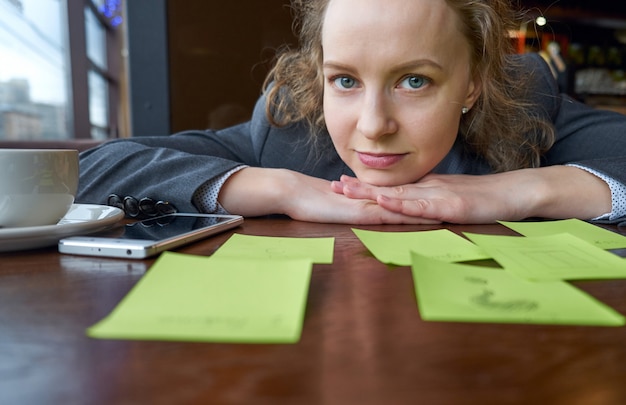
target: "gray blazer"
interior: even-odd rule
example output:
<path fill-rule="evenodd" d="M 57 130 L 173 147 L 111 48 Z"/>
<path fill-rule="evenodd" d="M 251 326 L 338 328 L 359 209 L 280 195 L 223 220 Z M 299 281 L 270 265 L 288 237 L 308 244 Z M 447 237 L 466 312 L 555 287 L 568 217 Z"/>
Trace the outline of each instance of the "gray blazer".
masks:
<path fill-rule="evenodd" d="M 170 202 L 183 212 L 197 212 L 191 201 L 195 192 L 203 183 L 222 175 L 241 164 L 259 167 L 289 169 L 329 180 L 338 179 L 341 174 L 353 174 L 337 155 L 327 135 L 315 148 L 311 143 L 307 129 L 300 123 L 284 128 L 271 127 L 265 115 L 265 102 L 262 96 L 257 104 L 250 122 L 218 131 L 188 131 L 165 137 L 138 137 L 111 141 L 81 154 L 79 190 L 76 202 L 105 204 L 109 194 L 114 193 L 122 196 L 149 197 Z M 556 143 L 545 155 L 542 161 L 543 166 L 576 163 L 595 170 L 626 185 L 626 116 L 608 111 L 594 110 L 558 92 L 557 85 L 546 63 L 537 54 L 523 56 L 534 86 L 529 93 L 536 104 L 536 113 L 544 116 L 554 123 L 557 135 Z M 491 170 L 482 157 L 468 153 L 460 136 L 454 147 L 434 171 L 440 173 L 486 174 Z"/>

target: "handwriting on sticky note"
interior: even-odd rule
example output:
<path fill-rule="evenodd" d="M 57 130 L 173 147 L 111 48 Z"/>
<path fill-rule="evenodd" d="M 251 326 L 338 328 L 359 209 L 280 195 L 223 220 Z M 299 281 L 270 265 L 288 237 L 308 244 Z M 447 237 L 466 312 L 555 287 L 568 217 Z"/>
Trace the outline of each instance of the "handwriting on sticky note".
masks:
<path fill-rule="evenodd" d="M 529 282 L 516 277 L 503 270 L 441 261 L 413 253 L 411 267 L 420 315 L 424 320 L 439 321 L 489 322 L 510 323 L 557 324 L 623 326 L 626 321 L 624 317 L 609 307 L 563 281 Z"/>
<path fill-rule="evenodd" d="M 533 280 L 558 280 L 626 278 L 626 261 L 620 257 L 597 247 L 568 233 L 533 237 L 485 235 L 466 233 L 467 237 L 487 252 L 505 269 L 524 279 Z"/>
<path fill-rule="evenodd" d="M 485 259 L 490 258 L 483 250 L 462 237 L 446 229 L 415 232 L 383 232 L 353 229 L 353 231 L 370 252 L 380 261 L 384 263 L 402 266 L 407 266 L 411 264 L 411 251 L 433 258 L 450 262 L 468 261 Z"/>
<path fill-rule="evenodd" d="M 604 249 L 615 249 L 626 248 L 626 237 L 620 234 L 578 219 L 568 219 L 566 220 L 543 221 L 537 222 L 512 222 L 500 221 L 501 224 L 525 236 L 543 236 L 562 233 L 569 233 L 598 247 Z"/>
<path fill-rule="evenodd" d="M 156 262 L 132 290 L 108 316 L 87 330 L 89 336 L 99 338 L 202 341 L 221 342 L 291 343 L 299 340 L 301 332 L 312 264 L 309 259 L 271 260 L 219 258 L 195 256 L 166 252 Z"/>
<path fill-rule="evenodd" d="M 539 304 L 536 300 L 528 299 L 530 298 L 499 299 L 497 292 L 489 289 L 485 289 L 477 295 L 470 297 L 470 302 L 478 306 L 489 310 L 508 311 L 518 312 L 520 311 L 529 312 L 539 310 Z"/>
<path fill-rule="evenodd" d="M 213 257 L 231 257 L 264 259 L 309 258 L 315 263 L 328 264 L 333 263 L 334 238 L 303 238 L 273 237 L 246 235 L 235 233 L 213 254 Z"/>

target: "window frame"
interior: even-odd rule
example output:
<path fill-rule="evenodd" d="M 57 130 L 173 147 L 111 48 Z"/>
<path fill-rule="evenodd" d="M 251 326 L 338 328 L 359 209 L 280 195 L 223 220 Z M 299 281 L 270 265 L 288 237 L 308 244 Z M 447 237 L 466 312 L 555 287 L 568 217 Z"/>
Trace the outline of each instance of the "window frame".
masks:
<path fill-rule="evenodd" d="M 89 110 L 89 72 L 93 71 L 105 80 L 108 86 L 108 110 L 107 115 L 108 127 L 104 128 L 96 127 L 108 134 L 107 138 L 115 138 L 120 136 L 119 113 L 120 98 L 121 53 L 121 29 L 113 26 L 98 10 L 92 0 L 66 0 L 66 13 L 68 22 L 67 41 L 69 53 L 68 74 L 69 94 L 71 109 L 68 132 L 76 139 L 93 139 L 92 134 L 93 126 L 91 122 Z M 107 65 L 105 69 L 101 68 L 88 57 L 87 46 L 85 12 L 87 8 L 95 15 L 105 32 Z"/>

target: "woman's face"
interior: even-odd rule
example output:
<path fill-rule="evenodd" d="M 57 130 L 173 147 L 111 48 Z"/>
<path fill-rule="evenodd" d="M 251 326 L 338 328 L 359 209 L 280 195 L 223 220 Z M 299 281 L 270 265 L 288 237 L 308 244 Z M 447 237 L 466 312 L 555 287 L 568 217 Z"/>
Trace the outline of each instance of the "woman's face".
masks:
<path fill-rule="evenodd" d="M 338 153 L 361 181 L 382 186 L 400 185 L 415 182 L 434 168 L 448 153 L 457 136 L 462 107 L 471 107 L 480 91 L 471 74 L 469 46 L 459 27 L 459 21 L 454 11 L 447 6 L 445 0 L 331 0 L 326 12 L 322 34 L 324 87 L 324 114 L 327 127 Z"/>

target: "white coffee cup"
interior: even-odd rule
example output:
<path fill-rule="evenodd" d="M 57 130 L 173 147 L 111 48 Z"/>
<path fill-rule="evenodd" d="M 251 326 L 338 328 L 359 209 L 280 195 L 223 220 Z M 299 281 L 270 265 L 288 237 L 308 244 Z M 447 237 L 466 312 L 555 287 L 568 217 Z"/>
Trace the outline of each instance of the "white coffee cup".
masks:
<path fill-rule="evenodd" d="M 51 225 L 56 224 L 69 210 L 74 201 L 77 190 L 79 174 L 78 151 L 66 149 L 0 149 L 0 228 Z"/>

